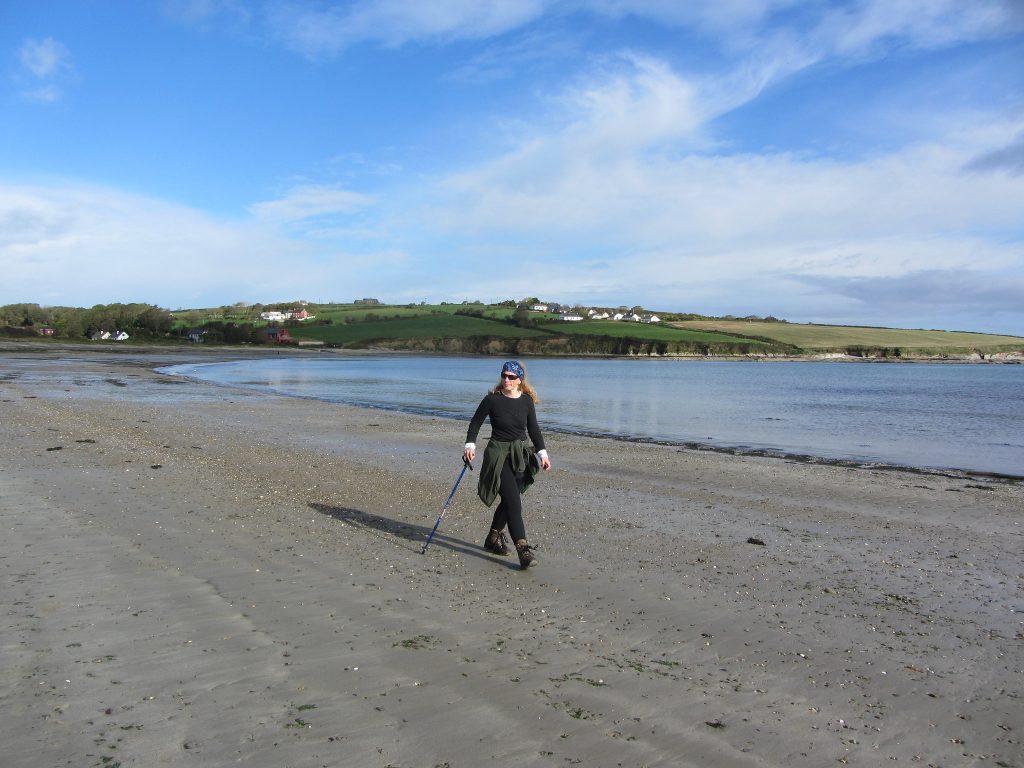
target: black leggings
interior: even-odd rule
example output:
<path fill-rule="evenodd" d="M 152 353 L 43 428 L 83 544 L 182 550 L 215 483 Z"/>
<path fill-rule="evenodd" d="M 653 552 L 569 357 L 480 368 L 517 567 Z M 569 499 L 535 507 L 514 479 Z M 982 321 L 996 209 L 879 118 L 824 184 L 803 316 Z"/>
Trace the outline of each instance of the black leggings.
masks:
<path fill-rule="evenodd" d="M 500 531 L 507 525 L 513 542 L 526 539 L 525 525 L 523 521 L 520 485 L 512 468 L 510 461 L 506 460 L 501 470 L 500 477 L 499 491 L 500 501 L 495 511 L 491 527 Z"/>

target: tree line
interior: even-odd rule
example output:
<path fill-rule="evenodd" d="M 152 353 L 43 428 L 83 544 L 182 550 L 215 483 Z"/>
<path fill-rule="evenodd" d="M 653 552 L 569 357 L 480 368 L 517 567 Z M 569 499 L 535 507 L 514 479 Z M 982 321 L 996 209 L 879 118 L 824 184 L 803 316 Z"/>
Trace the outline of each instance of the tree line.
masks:
<path fill-rule="evenodd" d="M 38 304 L 21 303 L 0 306 L 0 328 L 9 336 L 37 336 L 42 334 L 44 329 L 51 329 L 54 338 L 75 339 L 89 338 L 98 332 L 109 332 L 124 331 L 134 338 L 164 338 L 174 330 L 175 320 L 169 311 L 153 305 L 137 303 L 96 305 L 90 308 L 64 307 L 43 307 Z"/>
<path fill-rule="evenodd" d="M 254 322 L 262 305 L 252 307 L 230 306 L 215 311 L 219 319 L 209 318 L 214 311 L 186 311 L 175 314 L 154 305 L 139 303 L 117 303 L 96 305 L 90 308 L 66 307 L 44 307 L 38 304 L 20 303 L 0 306 L 0 335 L 11 337 L 38 337 L 44 335 L 57 339 L 80 340 L 93 338 L 95 333 L 125 331 L 132 340 L 186 339 L 190 328 L 197 328 L 203 332 L 203 340 L 209 343 L 242 344 L 261 344 L 266 342 L 266 334 Z"/>

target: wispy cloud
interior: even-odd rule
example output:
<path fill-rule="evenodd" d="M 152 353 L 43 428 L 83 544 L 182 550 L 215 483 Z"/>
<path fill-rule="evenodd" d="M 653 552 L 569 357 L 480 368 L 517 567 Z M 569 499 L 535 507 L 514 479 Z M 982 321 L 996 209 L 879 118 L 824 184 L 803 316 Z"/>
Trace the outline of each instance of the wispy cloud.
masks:
<path fill-rule="evenodd" d="M 467 39 L 474 40 L 484 39 L 513 30 L 539 17 L 543 12 L 545 3 L 540 0 L 494 0 L 487 2 L 472 0 L 443 0 L 427 3 L 416 0 L 362 0 L 357 2 L 317 8 L 293 2 L 274 3 L 268 7 L 268 21 L 278 37 L 294 50 L 311 57 L 333 55 L 358 42 L 373 42 L 393 47 L 416 42 L 441 43 Z"/>
<path fill-rule="evenodd" d="M 828 13 L 821 26 L 821 35 L 836 53 L 846 55 L 869 55 L 895 44 L 922 49 L 940 48 L 955 43 L 1009 35 L 1021 29 L 1022 20 L 1013 0 L 980 0 L 966 4 L 960 0 L 870 0 Z"/>
<path fill-rule="evenodd" d="M 70 65 L 70 54 L 63 44 L 51 38 L 46 38 L 41 40 L 27 39 L 22 45 L 20 51 L 20 59 L 22 66 L 36 78 L 43 79 L 54 76 Z"/>
<path fill-rule="evenodd" d="M 538 22 L 569 18 L 572 14 L 618 20 L 631 17 L 712 35 L 718 48 L 736 58 L 775 58 L 778 72 L 790 72 L 797 62 L 809 63 L 836 58 L 873 58 L 894 48 L 933 49 L 957 43 L 1011 35 L 1024 28 L 1024 7 L 1016 0 L 844 0 L 808 3 L 804 0 L 588 0 L 435 0 L 427 4 L 418 0 L 354 0 L 350 2 L 311 2 L 307 0 L 266 0 L 255 7 L 236 0 L 162 0 L 166 13 L 180 22 L 204 25 L 220 20 L 232 23 L 259 21 L 267 35 L 303 55 L 314 58 L 334 56 L 357 44 L 370 43 L 391 47 L 418 44 L 442 45 L 460 41 L 482 41 L 525 32 Z M 501 66 L 483 56 L 478 63 L 481 72 L 493 72 Z M 513 40 L 508 50 L 518 50 Z"/>
<path fill-rule="evenodd" d="M 294 273 L 274 268 L 282 259 L 310 252 L 309 246 L 286 240 L 255 226 L 221 221 L 193 209 L 93 185 L 60 182 L 49 184 L 21 185 L 0 184 L 0 260 L 6 266 L 5 293 L 46 303 L 89 306 L 96 302 L 139 301 L 174 307 L 188 301 L 222 303 L 224 295 L 251 300 L 297 292 L 318 277 L 312 269 Z"/>
<path fill-rule="evenodd" d="M 70 52 L 62 43 L 52 38 L 48 37 L 43 39 L 29 39 L 24 41 L 19 50 L 19 59 L 21 67 L 20 80 L 22 84 L 22 95 L 29 100 L 47 103 L 52 103 L 61 99 L 64 93 L 60 84 L 63 78 L 72 71 L 72 62 Z"/>
<path fill-rule="evenodd" d="M 372 203 L 374 199 L 367 195 L 331 186 L 313 185 L 303 185 L 290 189 L 288 193 L 279 199 L 256 203 L 250 207 L 250 212 L 258 219 L 280 225 L 298 224 L 310 220 L 349 214 Z"/>
<path fill-rule="evenodd" d="M 624 65 L 599 74 L 599 78 L 567 92 L 564 99 L 580 116 L 568 129 L 573 141 L 584 139 L 604 151 L 618 148 L 627 152 L 661 142 L 671 142 L 691 136 L 706 118 L 691 83 L 678 75 L 665 63 L 649 57 L 630 54 L 620 58 Z"/>
<path fill-rule="evenodd" d="M 666 62 L 633 58 L 617 69 L 592 73 L 593 80 L 565 91 L 563 123 L 525 131 L 518 148 L 443 179 L 428 219 L 473 249 L 483 251 L 487 242 L 506 240 L 532 255 L 529 274 L 540 274 L 564 296 L 611 295 L 615 286 L 629 285 L 640 294 L 660 297 L 669 307 L 697 297 L 730 305 L 729 294 L 764 297 L 761 311 L 772 311 L 784 294 L 836 289 L 835 299 L 855 299 L 844 287 L 878 279 L 902 286 L 933 269 L 951 275 L 963 270 L 994 280 L 1024 269 L 1024 253 L 1009 233 L 1018 231 L 1024 197 L 1024 179 L 1014 174 L 996 176 L 966 173 L 963 168 L 1017 167 L 1020 151 L 1016 144 L 993 153 L 985 149 L 1015 128 L 1003 119 L 997 131 L 990 115 L 947 115 L 949 134 L 844 161 L 782 153 L 716 154 L 706 121 L 718 110 L 705 84 L 677 74 Z M 982 310 L 988 294 L 975 292 L 976 308 Z M 562 262 L 559 267 L 543 267 L 548 258 Z"/>
<path fill-rule="evenodd" d="M 737 51 L 772 40 L 804 41 L 821 56 L 858 55 L 881 51 L 880 46 L 896 45 L 923 48 L 941 47 L 956 42 L 1010 35 L 1024 27 L 1024 11 L 1018 0 L 976 0 L 968 4 L 958 0 L 843 0 L 824 2 L 808 2 L 804 0 L 698 0 L 682 3 L 671 0 L 582 0 L 576 5 L 582 10 L 615 17 L 637 16 L 680 28 L 692 28 L 715 33 L 724 48 Z"/>
<path fill-rule="evenodd" d="M 511 78 L 526 72 L 539 72 L 548 71 L 565 61 L 582 58 L 585 54 L 584 41 L 562 34 L 557 31 L 538 28 L 532 28 L 508 39 L 492 40 L 484 48 L 467 60 L 461 61 L 448 75 L 449 80 L 467 83 L 484 84 Z"/>
<path fill-rule="evenodd" d="M 1013 35 L 1024 29 L 1024 6 L 1016 0 L 977 0 L 968 4 L 957 0 L 842 0 L 838 2 L 809 3 L 802 0 L 701 0 L 685 3 L 657 0 L 589 0 L 578 5 L 582 11 L 618 17 L 631 15 L 684 29 L 714 34 L 715 45 L 732 66 L 715 83 L 721 109 L 736 106 L 771 86 L 819 64 L 830 63 L 840 67 L 856 65 L 897 52 L 943 49 L 951 46 Z"/>

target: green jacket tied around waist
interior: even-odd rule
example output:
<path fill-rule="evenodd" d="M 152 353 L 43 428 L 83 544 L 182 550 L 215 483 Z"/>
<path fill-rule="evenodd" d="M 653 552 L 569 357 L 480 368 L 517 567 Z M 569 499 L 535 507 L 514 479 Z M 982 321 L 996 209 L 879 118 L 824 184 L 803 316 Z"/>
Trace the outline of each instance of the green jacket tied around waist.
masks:
<path fill-rule="evenodd" d="M 478 484 L 478 495 L 485 505 L 491 506 L 498 494 L 501 470 L 506 459 L 510 459 L 511 467 L 517 478 L 522 475 L 521 492 L 534 482 L 537 466 L 531 460 L 533 452 L 525 440 L 505 441 L 490 439 L 484 451 Z"/>

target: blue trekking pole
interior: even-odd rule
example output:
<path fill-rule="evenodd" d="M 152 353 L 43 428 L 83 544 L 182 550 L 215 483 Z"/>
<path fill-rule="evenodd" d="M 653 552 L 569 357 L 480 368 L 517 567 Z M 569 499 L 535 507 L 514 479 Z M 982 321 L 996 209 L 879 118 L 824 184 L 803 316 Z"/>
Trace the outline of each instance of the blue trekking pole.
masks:
<path fill-rule="evenodd" d="M 450 494 L 442 507 L 440 514 L 425 542 L 422 549 L 421 554 L 425 553 L 445 514 L 449 505 L 450 504 L 465 473 L 467 468 L 472 470 L 472 464 L 463 456 L 464 465 Z"/>

